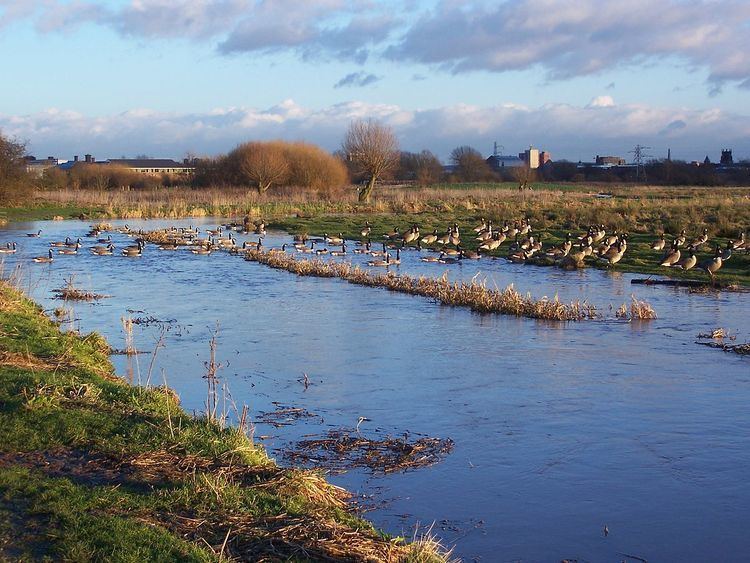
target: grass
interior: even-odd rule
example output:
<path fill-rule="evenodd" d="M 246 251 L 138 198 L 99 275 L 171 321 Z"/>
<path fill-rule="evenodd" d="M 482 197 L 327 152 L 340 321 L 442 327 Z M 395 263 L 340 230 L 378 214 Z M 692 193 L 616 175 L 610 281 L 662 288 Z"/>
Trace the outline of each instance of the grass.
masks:
<path fill-rule="evenodd" d="M 63 333 L 40 309 L 5 282 L 0 282 L 0 559 L 102 561 L 336 560 L 443 561 L 448 557 L 427 543 L 410 544 L 399 538 L 387 538 L 347 510 L 347 493 L 328 484 L 318 473 L 278 468 L 241 428 L 228 428 L 184 413 L 173 393 L 163 388 L 132 387 L 114 375 L 108 357 L 109 347 L 100 336 Z"/>

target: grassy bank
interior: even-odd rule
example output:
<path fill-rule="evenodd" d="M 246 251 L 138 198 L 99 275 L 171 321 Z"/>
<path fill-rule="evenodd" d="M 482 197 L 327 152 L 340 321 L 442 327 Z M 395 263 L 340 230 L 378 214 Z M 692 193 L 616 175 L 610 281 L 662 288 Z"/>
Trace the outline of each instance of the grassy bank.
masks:
<path fill-rule="evenodd" d="M 164 388 L 139 389 L 114 376 L 106 343 L 96 335 L 80 336 L 63 332 L 34 304 L 6 284 L 0 282 L 0 559 L 21 560 L 129 561 L 310 560 L 360 561 L 369 558 L 387 561 L 440 561 L 431 547 L 386 538 L 346 510 L 346 492 L 331 486 L 315 473 L 278 468 L 241 429 L 222 427 L 181 411 L 175 395 Z"/>

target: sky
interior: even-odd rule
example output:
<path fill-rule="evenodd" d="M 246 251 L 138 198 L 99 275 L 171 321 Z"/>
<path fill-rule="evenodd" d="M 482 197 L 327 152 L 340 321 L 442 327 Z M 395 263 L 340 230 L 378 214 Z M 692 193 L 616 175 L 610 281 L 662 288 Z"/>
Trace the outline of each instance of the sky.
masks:
<path fill-rule="evenodd" d="M 92 153 L 99 159 L 141 155 L 176 158 L 224 153 L 243 141 L 262 139 L 304 140 L 336 151 L 351 121 L 371 118 L 392 126 L 404 151 L 430 150 L 445 161 L 454 147 L 469 144 L 489 156 L 496 141 L 502 154 L 517 154 L 532 145 L 551 152 L 554 159 L 591 161 L 599 153 L 627 157 L 636 144 L 648 146 L 647 154 L 662 159 L 670 148 L 673 159 L 718 159 L 722 148 L 732 148 L 736 159 L 750 157 L 750 2 L 738 0 L 517 0 L 513 1 L 411 0 L 55 0 L 0 0 L 0 133 L 27 142 L 30 154 L 63 158 Z"/>

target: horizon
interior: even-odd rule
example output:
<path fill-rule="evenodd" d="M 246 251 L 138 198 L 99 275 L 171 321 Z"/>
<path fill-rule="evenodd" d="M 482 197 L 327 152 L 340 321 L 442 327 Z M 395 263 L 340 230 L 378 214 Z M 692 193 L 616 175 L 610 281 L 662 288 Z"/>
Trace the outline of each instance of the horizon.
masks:
<path fill-rule="evenodd" d="M 0 0 L 0 43 L 3 47 L 6 76 L 14 76 L 13 87 L 0 91 L 0 132 L 27 142 L 29 155 L 126 154 L 216 155 L 248 140 L 280 139 L 315 143 L 332 152 L 337 149 L 352 119 L 375 118 L 393 127 L 404 151 L 432 150 L 445 163 L 452 148 L 466 144 L 489 156 L 496 141 L 504 154 L 516 155 L 530 145 L 551 152 L 553 160 L 591 161 L 597 153 L 627 158 L 635 144 L 649 145 L 652 158 L 665 158 L 669 148 L 674 160 L 717 160 L 722 148 L 732 148 L 736 160 L 750 158 L 750 37 L 750 6 L 738 1 L 671 0 L 657 6 L 585 0 L 574 2 L 444 2 L 414 0 L 409 3 L 317 0 L 300 5 L 285 1 L 218 0 L 44 1 Z"/>

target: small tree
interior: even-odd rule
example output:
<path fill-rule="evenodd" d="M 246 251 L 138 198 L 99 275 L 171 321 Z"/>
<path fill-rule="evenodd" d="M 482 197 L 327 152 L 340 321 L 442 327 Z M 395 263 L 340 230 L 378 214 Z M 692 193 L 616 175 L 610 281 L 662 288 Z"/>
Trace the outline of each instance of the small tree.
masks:
<path fill-rule="evenodd" d="M 428 185 L 436 183 L 440 180 L 443 174 L 443 167 L 439 160 L 433 153 L 428 150 L 424 150 L 420 153 L 402 152 L 400 158 L 400 165 L 398 174 L 398 178 L 402 180 L 412 180 L 421 185 Z"/>
<path fill-rule="evenodd" d="M 0 132 L 0 202 L 13 202 L 22 200 L 27 197 L 31 187 L 31 183 L 26 172 L 24 160 L 26 145 L 22 142 L 4 137 Z"/>
<path fill-rule="evenodd" d="M 398 165 L 400 153 L 396 136 L 391 128 L 372 120 L 355 120 L 350 126 L 342 145 L 342 150 L 348 160 L 355 164 L 355 168 L 368 176 L 367 185 L 359 193 L 359 202 L 369 202 L 371 193 L 378 179 L 383 175 Z"/>
<path fill-rule="evenodd" d="M 251 142 L 238 146 L 230 155 L 235 162 L 240 177 L 257 185 L 258 193 L 262 194 L 275 184 L 283 184 L 287 179 L 290 173 L 290 167 L 285 152 L 285 148 L 281 143 L 273 142 L 262 143 L 258 142 Z"/>

